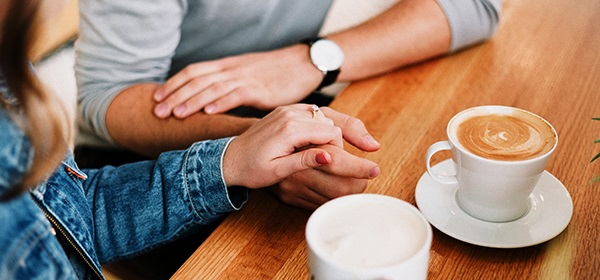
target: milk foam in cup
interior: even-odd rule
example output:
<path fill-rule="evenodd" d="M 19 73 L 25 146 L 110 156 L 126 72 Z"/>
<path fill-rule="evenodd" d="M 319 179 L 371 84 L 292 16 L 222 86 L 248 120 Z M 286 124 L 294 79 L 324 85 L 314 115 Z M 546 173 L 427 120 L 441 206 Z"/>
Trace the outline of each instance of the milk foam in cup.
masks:
<path fill-rule="evenodd" d="M 508 111 L 508 114 L 502 113 L 484 113 L 487 111 L 475 110 L 465 112 L 450 122 L 449 134 L 454 140 L 453 142 L 461 146 L 466 150 L 478 156 L 488 159 L 504 161 L 515 161 L 531 159 L 544 155 L 553 149 L 556 143 L 556 134 L 550 125 L 539 117 L 528 112 L 517 110 Z"/>
<path fill-rule="evenodd" d="M 335 199 L 323 205 L 315 211 L 308 221 L 306 231 L 306 237 L 309 248 L 309 267 L 313 279 L 426 279 L 427 266 L 432 237 L 432 233 L 430 225 L 415 207 L 408 203 L 399 199 L 387 196 L 374 194 L 356 194 Z"/>
<path fill-rule="evenodd" d="M 426 156 L 426 165 L 429 176 L 440 183 L 458 185 L 456 196 L 457 204 L 468 214 L 476 218 L 491 222 L 505 222 L 521 218 L 529 209 L 529 197 L 536 185 L 558 143 L 558 137 L 554 128 L 544 119 L 532 113 L 521 109 L 503 106 L 481 106 L 464 110 L 453 117 L 447 125 L 448 140 L 435 143 L 428 149 Z M 456 175 L 437 174 L 431 170 L 431 159 L 434 154 L 443 150 L 451 150 Z"/>

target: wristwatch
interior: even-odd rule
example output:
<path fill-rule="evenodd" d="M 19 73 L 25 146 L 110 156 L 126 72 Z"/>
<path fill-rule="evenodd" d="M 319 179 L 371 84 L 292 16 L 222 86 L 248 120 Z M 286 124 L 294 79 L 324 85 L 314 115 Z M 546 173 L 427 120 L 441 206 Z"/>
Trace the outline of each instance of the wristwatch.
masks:
<path fill-rule="evenodd" d="M 310 59 L 314 66 L 324 74 L 323 80 L 317 88 L 317 90 L 332 84 L 335 82 L 340 72 L 340 69 L 344 59 L 344 55 L 342 50 L 334 41 L 324 38 L 319 37 L 308 39 L 302 42 L 310 47 Z"/>

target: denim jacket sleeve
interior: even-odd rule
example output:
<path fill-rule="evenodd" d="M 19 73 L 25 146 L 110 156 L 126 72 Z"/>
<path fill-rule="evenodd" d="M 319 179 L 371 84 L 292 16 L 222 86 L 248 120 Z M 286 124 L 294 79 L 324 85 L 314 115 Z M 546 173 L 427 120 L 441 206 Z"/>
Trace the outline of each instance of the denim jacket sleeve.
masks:
<path fill-rule="evenodd" d="M 222 158 L 225 150 L 232 138 L 211 141 L 198 142 L 186 150 L 163 153 L 156 161 L 147 161 L 129 164 L 117 167 L 107 167 L 95 170 L 84 170 L 88 175 L 88 179 L 84 181 L 84 192 L 91 206 L 95 225 L 98 255 L 100 262 L 104 263 L 140 253 L 166 243 L 200 225 L 206 225 L 226 213 L 237 210 L 247 201 L 247 190 L 242 188 L 235 189 L 226 187 L 223 180 L 221 166 Z"/>

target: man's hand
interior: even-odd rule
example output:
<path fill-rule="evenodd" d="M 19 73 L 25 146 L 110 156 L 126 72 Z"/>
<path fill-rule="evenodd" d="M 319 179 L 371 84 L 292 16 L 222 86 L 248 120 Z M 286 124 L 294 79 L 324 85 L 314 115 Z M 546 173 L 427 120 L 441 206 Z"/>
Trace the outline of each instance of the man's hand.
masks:
<path fill-rule="evenodd" d="M 234 56 L 212 61 L 201 62 L 189 65 L 171 78 L 154 93 L 154 100 L 159 103 L 154 110 L 154 114 L 161 119 L 173 115 L 178 118 L 185 118 L 201 110 L 208 114 L 222 113 L 240 106 L 249 106 L 263 110 L 269 110 L 279 106 L 295 103 L 305 98 L 317 87 L 322 78 L 322 74 L 312 64 L 308 56 L 308 47 L 302 44 L 298 44 L 293 46 L 269 52 L 253 53 Z"/>
<path fill-rule="evenodd" d="M 306 170 L 299 172 L 287 177 L 277 185 L 271 188 L 281 201 L 294 206 L 311 210 L 332 199 L 341 196 L 363 192 L 367 186 L 368 180 L 379 176 L 379 168 L 375 163 L 348 153 L 336 146 L 331 145 L 317 146 L 332 156 L 329 164 Z"/>

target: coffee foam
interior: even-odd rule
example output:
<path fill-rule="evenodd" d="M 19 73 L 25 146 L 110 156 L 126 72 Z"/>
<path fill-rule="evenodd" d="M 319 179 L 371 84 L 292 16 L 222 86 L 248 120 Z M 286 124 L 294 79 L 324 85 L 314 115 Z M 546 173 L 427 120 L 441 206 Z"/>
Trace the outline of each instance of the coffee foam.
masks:
<path fill-rule="evenodd" d="M 422 221 L 414 214 L 406 213 L 406 209 L 392 204 L 382 203 L 375 204 L 357 202 L 347 207 L 341 207 L 330 213 L 319 224 L 319 228 L 316 232 L 316 245 L 333 260 L 347 266 L 368 268 L 389 266 L 403 262 L 418 252 L 425 242 L 427 234 Z"/>
<path fill-rule="evenodd" d="M 551 150 L 555 146 L 556 140 L 556 136 L 552 128 L 542 119 L 532 114 L 514 109 L 504 113 L 492 113 L 484 114 L 475 110 L 472 114 L 468 113 L 459 120 L 456 120 L 453 129 L 455 138 L 462 147 L 472 153 L 485 158 L 497 160 L 511 161 L 531 159 L 545 154 Z"/>

